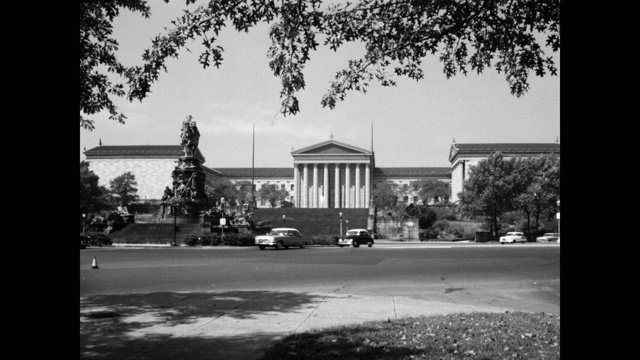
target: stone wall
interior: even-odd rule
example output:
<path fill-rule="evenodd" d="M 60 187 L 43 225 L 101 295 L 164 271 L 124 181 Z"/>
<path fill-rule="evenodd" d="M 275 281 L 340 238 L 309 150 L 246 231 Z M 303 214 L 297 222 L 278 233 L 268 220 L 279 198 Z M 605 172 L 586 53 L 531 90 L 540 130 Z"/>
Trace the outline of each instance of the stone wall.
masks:
<path fill-rule="evenodd" d="M 419 241 L 419 229 L 418 218 L 405 218 L 397 216 L 383 215 L 378 215 L 376 218 L 376 233 L 385 239 L 409 241 Z"/>

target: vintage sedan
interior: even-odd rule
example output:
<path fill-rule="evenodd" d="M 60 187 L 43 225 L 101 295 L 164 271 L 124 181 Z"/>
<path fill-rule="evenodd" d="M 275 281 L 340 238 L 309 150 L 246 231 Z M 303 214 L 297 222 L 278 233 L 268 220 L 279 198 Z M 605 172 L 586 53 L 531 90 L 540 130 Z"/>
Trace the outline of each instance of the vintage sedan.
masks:
<path fill-rule="evenodd" d="M 291 228 L 274 228 L 265 235 L 260 235 L 255 237 L 255 244 L 258 245 L 259 249 L 263 250 L 267 247 L 273 247 L 277 250 L 284 249 L 291 247 L 298 247 L 303 248 L 312 242 L 310 238 L 303 236 L 297 229 Z"/>
<path fill-rule="evenodd" d="M 559 234 L 557 233 L 545 233 L 543 236 L 539 237 L 536 238 L 537 242 L 542 242 L 557 241 L 559 238 Z"/>
<path fill-rule="evenodd" d="M 509 243 L 526 242 L 527 240 L 523 232 L 506 232 L 508 233 L 504 236 L 500 237 L 499 242 L 502 244 Z"/>
<path fill-rule="evenodd" d="M 338 237 L 337 245 L 341 247 L 345 246 L 349 246 L 358 247 L 362 244 L 366 244 L 369 248 L 374 244 L 374 240 L 366 229 L 352 229 L 347 231 L 346 235 Z"/>

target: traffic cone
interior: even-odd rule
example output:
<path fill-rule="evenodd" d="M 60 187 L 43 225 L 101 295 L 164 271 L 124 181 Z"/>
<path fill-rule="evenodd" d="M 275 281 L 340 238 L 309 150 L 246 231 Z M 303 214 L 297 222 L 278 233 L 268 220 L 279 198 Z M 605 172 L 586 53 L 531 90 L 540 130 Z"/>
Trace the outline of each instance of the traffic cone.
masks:
<path fill-rule="evenodd" d="M 97 260 L 95 256 L 94 256 L 92 264 L 92 269 L 97 269 L 99 268 L 97 264 Z"/>

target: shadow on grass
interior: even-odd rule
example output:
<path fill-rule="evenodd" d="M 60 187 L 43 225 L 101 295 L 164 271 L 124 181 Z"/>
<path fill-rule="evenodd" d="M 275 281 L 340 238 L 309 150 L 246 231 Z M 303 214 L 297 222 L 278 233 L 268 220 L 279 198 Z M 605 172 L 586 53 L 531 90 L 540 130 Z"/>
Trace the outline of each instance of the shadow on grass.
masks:
<path fill-rule="evenodd" d="M 392 342 L 381 342 L 371 341 L 372 336 L 378 329 L 373 325 L 363 324 L 344 328 L 331 328 L 290 335 L 267 350 L 259 359 L 264 360 L 310 359 L 408 359 L 413 357 L 418 358 L 426 353 L 424 349 L 412 348 Z"/>
<path fill-rule="evenodd" d="M 294 316 L 294 322 L 303 321 L 307 313 L 321 301 L 322 297 L 302 293 L 263 291 L 227 291 L 223 292 L 163 292 L 140 294 L 108 295 L 98 295 L 80 298 L 80 355 L 82 359 L 197 359 L 205 358 L 220 359 L 248 359 L 257 357 L 275 340 L 294 330 L 273 322 L 274 315 Z"/>

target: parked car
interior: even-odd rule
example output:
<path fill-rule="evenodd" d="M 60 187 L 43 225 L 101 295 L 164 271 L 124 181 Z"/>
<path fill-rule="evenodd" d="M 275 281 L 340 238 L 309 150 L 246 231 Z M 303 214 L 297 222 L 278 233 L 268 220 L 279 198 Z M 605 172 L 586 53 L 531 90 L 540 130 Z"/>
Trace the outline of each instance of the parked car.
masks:
<path fill-rule="evenodd" d="M 81 235 L 80 236 L 80 249 L 86 249 L 91 243 L 91 239 L 89 236 Z"/>
<path fill-rule="evenodd" d="M 347 231 L 345 235 L 339 237 L 337 243 L 339 247 L 348 246 L 358 247 L 362 244 L 366 244 L 369 248 L 374 244 L 374 240 L 366 229 L 352 229 Z"/>
<path fill-rule="evenodd" d="M 508 233 L 504 236 L 500 237 L 499 242 L 502 244 L 509 243 L 526 242 L 527 240 L 523 232 L 506 232 Z"/>
<path fill-rule="evenodd" d="M 557 233 L 545 233 L 543 236 L 539 237 L 536 238 L 537 242 L 544 242 L 555 241 L 559 240 L 559 234 Z"/>
<path fill-rule="evenodd" d="M 291 228 L 274 228 L 265 235 L 260 235 L 255 237 L 255 244 L 258 245 L 259 249 L 263 250 L 267 247 L 273 247 L 277 250 L 289 248 L 291 246 L 303 248 L 312 242 L 310 238 L 303 236 L 297 229 Z"/>

